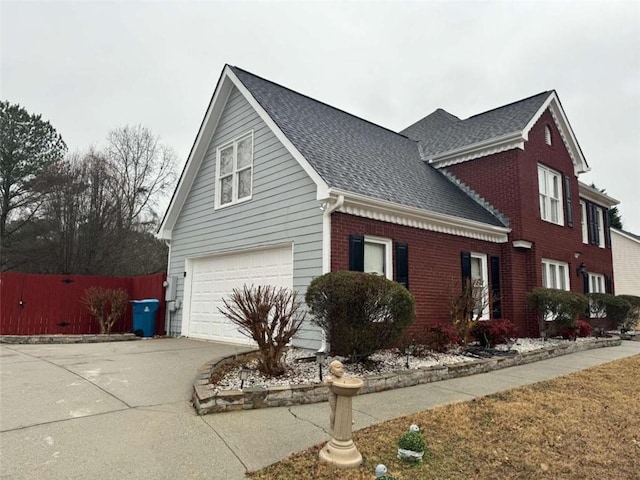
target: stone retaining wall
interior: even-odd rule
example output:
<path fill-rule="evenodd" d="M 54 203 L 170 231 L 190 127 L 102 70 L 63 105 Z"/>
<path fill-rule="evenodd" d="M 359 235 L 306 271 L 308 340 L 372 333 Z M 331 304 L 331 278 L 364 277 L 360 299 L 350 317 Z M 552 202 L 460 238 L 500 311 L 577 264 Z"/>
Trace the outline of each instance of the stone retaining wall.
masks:
<path fill-rule="evenodd" d="M 4 335 L 0 336 L 0 343 L 11 344 L 65 344 L 88 343 L 96 343 L 137 340 L 141 339 L 132 333 L 126 333 L 124 334 L 93 334 L 71 335 L 59 334 L 61 335 Z"/>
<path fill-rule="evenodd" d="M 580 342 L 573 342 L 518 354 L 513 356 L 482 359 L 445 366 L 440 365 L 415 369 L 401 370 L 363 378 L 364 384 L 360 394 L 371 393 L 471 375 L 534 362 L 590 349 L 621 345 L 621 338 L 603 338 Z M 327 401 L 329 390 L 325 384 L 306 384 L 265 388 L 257 387 L 247 388 L 241 391 L 237 390 L 215 391 L 209 380 L 213 371 L 217 366 L 236 360 L 238 356 L 234 355 L 213 363 L 205 364 L 199 370 L 199 375 L 194 385 L 193 404 L 199 415 L 222 412 L 258 408 L 287 406 Z"/>

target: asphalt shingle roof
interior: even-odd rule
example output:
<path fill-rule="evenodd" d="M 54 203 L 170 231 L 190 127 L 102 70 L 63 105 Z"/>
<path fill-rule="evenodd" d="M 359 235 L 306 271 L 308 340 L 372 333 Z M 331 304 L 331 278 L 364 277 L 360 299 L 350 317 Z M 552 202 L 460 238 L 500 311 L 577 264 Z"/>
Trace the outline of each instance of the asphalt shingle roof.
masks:
<path fill-rule="evenodd" d="M 400 132 L 408 137 L 420 142 L 423 151 L 426 156 L 432 156 L 454 150 L 493 138 L 517 132 L 522 131 L 538 110 L 553 92 L 546 91 L 531 97 L 461 120 L 446 111 L 439 109 Z"/>
<path fill-rule="evenodd" d="M 504 226 L 503 222 L 437 170 L 421 159 L 416 141 L 325 104 L 235 67 L 229 67 L 288 138 L 329 186 L 358 194 L 434 212 L 477 221 L 496 226 Z"/>

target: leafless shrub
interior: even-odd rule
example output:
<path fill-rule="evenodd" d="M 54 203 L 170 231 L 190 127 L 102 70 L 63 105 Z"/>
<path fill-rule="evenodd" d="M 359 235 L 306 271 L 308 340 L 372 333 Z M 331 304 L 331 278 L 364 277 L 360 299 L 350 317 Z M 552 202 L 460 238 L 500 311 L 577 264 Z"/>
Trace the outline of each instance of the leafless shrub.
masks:
<path fill-rule="evenodd" d="M 100 324 L 100 334 L 110 334 L 114 324 L 123 316 L 129 299 L 128 293 L 123 289 L 109 289 L 101 287 L 90 287 L 84 291 L 83 303 L 87 306 L 89 311 Z"/>
<path fill-rule="evenodd" d="M 234 289 L 229 300 L 223 299 L 224 307 L 218 309 L 221 313 L 239 327 L 240 332 L 257 342 L 260 353 L 259 368 L 266 376 L 278 376 L 285 372 L 282 359 L 286 346 L 301 327 L 306 315 L 296 292 L 290 291 L 285 288 L 276 288 L 272 286 L 255 286 L 248 287 L 244 285 L 242 290 Z"/>

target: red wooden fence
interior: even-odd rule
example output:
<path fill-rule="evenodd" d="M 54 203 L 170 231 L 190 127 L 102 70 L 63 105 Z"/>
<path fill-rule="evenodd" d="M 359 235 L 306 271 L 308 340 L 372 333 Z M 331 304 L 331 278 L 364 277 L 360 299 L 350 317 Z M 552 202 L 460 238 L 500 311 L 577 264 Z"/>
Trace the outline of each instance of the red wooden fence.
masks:
<path fill-rule="evenodd" d="M 124 288 L 132 300 L 154 298 L 160 300 L 159 310 L 156 315 L 155 334 L 164 334 L 165 322 L 164 281 L 167 275 L 159 274 L 137 277 L 109 277 L 74 275 L 39 275 L 7 272 L 0 274 L 0 334 L 5 335 L 74 334 L 94 334 L 100 331 L 98 322 L 90 315 L 82 301 L 86 289 L 92 286 L 110 288 Z M 117 322 L 112 329 L 112 333 L 124 333 L 132 330 L 132 308 L 129 306 L 124 317 Z"/>

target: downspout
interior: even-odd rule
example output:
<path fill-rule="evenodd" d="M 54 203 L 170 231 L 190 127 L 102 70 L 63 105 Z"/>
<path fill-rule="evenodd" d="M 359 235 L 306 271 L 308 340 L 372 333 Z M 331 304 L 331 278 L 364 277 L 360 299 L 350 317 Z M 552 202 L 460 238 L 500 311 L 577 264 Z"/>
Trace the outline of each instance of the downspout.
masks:
<path fill-rule="evenodd" d="M 331 198 L 327 199 L 321 206 L 323 213 L 323 229 L 322 252 L 322 273 L 325 274 L 331 272 L 331 217 L 332 213 L 341 208 L 344 203 L 344 195 L 339 195 L 332 204 Z M 328 347 L 326 333 L 323 329 L 321 345 L 319 349 L 320 352 L 328 352 Z"/>
<path fill-rule="evenodd" d="M 171 336 L 171 332 L 170 330 L 171 324 L 172 310 L 167 303 L 169 302 L 165 302 L 165 336 Z M 166 271 L 167 280 L 169 279 L 170 271 L 171 249 L 171 241 L 166 238 L 165 242 L 168 248 L 168 252 L 167 273 Z"/>

